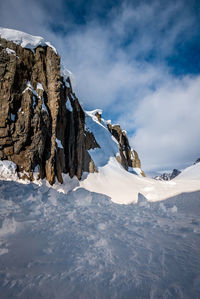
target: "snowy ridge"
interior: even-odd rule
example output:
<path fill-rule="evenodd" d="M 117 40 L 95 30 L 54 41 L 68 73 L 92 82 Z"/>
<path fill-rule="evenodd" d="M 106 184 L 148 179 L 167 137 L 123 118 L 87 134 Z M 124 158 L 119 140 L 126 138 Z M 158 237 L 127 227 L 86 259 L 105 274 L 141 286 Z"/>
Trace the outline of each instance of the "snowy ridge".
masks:
<path fill-rule="evenodd" d="M 52 48 L 57 55 L 57 53 L 55 47 L 54 47 L 48 42 L 44 40 L 45 39 L 39 36 L 34 36 L 17 30 L 5 28 L 0 27 L 0 37 L 10 41 L 12 41 L 18 45 L 21 45 L 21 47 L 31 49 L 32 51 L 39 46 L 48 46 Z"/>
<path fill-rule="evenodd" d="M 184 169 L 174 180 L 200 180 L 200 163 L 197 163 L 193 165 Z"/>

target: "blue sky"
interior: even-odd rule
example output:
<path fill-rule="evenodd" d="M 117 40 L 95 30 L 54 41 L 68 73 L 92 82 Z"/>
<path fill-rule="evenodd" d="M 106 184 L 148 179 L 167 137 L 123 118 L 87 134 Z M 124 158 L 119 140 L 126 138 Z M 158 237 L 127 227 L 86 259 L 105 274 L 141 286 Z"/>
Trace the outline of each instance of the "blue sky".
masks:
<path fill-rule="evenodd" d="M 119 122 L 123 128 L 127 130 L 132 146 L 139 152 L 144 170 L 180 168 L 188 165 L 200 156 L 199 127 L 200 103 L 200 1 L 194 0 L 186 1 L 182 0 L 166 1 L 93 1 L 65 1 L 37 0 L 33 1 L 17 0 L 9 0 L 0 2 L 0 26 L 21 30 L 34 35 L 41 35 L 55 45 L 62 58 L 62 63 L 74 74 L 76 82 L 75 90 L 85 109 L 102 108 L 104 112 L 103 116 L 115 122 Z"/>

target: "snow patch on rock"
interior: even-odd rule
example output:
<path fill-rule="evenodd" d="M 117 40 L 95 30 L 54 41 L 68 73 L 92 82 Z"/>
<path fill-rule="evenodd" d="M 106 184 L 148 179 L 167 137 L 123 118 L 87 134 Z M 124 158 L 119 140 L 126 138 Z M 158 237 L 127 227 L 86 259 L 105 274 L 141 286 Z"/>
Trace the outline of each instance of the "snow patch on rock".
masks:
<path fill-rule="evenodd" d="M 61 63 L 61 75 L 63 78 L 66 86 L 69 87 L 70 87 L 69 83 L 66 81 L 68 77 L 69 79 L 70 77 L 70 81 L 73 89 L 75 88 L 76 84 L 76 80 L 74 74 L 63 65 Z"/>
<path fill-rule="evenodd" d="M 62 149 L 63 149 L 63 148 L 62 144 L 60 140 L 56 138 L 57 146 Z"/>
<path fill-rule="evenodd" d="M 16 52 L 13 50 L 9 48 L 6 48 L 6 52 L 9 54 L 15 55 L 16 57 Z"/>
<path fill-rule="evenodd" d="M 37 86 L 36 89 L 44 91 L 44 89 L 41 83 L 37 82 Z"/>

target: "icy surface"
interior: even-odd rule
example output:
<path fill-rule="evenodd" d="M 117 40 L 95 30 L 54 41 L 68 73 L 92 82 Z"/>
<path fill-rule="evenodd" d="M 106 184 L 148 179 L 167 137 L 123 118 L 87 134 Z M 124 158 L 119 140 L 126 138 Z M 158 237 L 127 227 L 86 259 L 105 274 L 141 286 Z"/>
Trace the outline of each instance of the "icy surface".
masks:
<path fill-rule="evenodd" d="M 47 42 L 41 37 L 37 36 L 33 36 L 29 34 L 16 30 L 5 28 L 0 27 L 0 34 L 1 38 L 3 38 L 7 40 L 12 41 L 18 45 L 20 45 L 24 48 L 27 48 L 32 50 L 32 51 L 39 46 L 47 46 L 51 47 L 54 51 L 56 53 L 57 53 L 56 49 L 48 42 Z"/>
<path fill-rule="evenodd" d="M 140 194 L 137 205 L 118 205 L 111 202 L 108 197 L 82 189 L 70 192 L 66 195 L 44 186 L 39 186 L 32 184 L 23 185 L 16 182 L 0 181 L 0 289 L 1 299 L 53 298 L 57 299 L 76 298 L 142 298 L 199 298 L 200 287 L 200 192 L 180 195 L 162 202 L 150 203 Z"/>

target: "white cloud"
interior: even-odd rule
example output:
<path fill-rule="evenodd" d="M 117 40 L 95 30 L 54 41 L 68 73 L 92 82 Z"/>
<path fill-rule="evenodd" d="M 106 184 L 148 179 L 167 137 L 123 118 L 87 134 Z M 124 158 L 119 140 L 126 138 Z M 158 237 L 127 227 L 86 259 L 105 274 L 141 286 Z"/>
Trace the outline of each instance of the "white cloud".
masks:
<path fill-rule="evenodd" d="M 200 76 L 193 78 L 186 77 L 181 80 L 178 80 L 173 79 L 164 86 L 146 97 L 140 102 L 136 110 L 133 114 L 133 118 L 137 127 L 136 134 L 131 140 L 138 151 L 143 162 L 143 167 L 148 170 L 152 169 L 167 168 L 179 168 L 194 162 L 200 155 L 199 129 L 200 117 Z"/>

